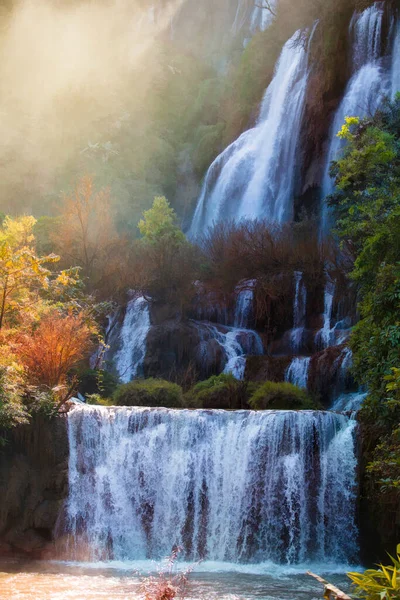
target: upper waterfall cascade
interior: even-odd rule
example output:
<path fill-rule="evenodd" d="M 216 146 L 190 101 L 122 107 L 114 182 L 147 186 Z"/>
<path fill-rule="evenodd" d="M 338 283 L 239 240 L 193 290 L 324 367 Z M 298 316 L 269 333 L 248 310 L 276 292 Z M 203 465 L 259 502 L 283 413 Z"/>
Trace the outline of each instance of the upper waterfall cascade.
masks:
<path fill-rule="evenodd" d="M 215 160 L 208 170 L 189 233 L 190 237 L 195 238 L 219 220 L 229 218 L 239 221 L 245 218 L 264 218 L 272 222 L 284 222 L 291 219 L 293 213 L 292 196 L 294 185 L 295 160 L 308 76 L 308 54 L 300 40 L 298 31 L 285 45 L 277 64 L 274 77 L 264 96 L 257 126 L 245 132 L 222 153 Z"/>
<path fill-rule="evenodd" d="M 325 198 L 334 191 L 334 182 L 330 175 L 330 166 L 332 161 L 338 158 L 344 143 L 337 135 L 347 116 L 363 117 L 374 112 L 378 107 L 385 95 L 390 95 L 391 89 L 391 79 L 390 75 L 380 59 L 382 51 L 382 24 L 384 13 L 384 7 L 382 2 L 377 2 L 360 13 L 356 12 L 351 20 L 349 35 L 353 43 L 352 64 L 353 75 L 348 84 L 343 98 L 335 115 L 330 135 L 330 139 L 322 185 L 322 198 Z M 329 227 L 329 211 L 324 201 L 322 212 L 322 231 L 326 232 Z M 393 65 L 393 73 L 398 68 Z"/>
<path fill-rule="evenodd" d="M 68 415 L 70 453 L 67 528 L 78 546 L 82 535 L 91 551 L 93 560 L 106 557 L 121 560 L 155 558 L 169 554 L 174 543 L 180 545 L 191 560 L 202 558 L 221 561 L 295 563 L 315 560 L 343 563 L 355 559 L 357 554 L 357 532 L 355 524 L 356 470 L 354 431 L 356 423 L 342 415 L 326 412 L 252 411 L 218 411 L 83 407 L 76 407 Z"/>

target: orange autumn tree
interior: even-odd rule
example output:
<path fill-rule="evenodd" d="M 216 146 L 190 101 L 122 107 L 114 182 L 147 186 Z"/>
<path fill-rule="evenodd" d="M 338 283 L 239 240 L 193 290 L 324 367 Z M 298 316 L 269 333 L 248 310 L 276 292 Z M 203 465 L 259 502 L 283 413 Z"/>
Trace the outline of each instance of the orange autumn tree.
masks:
<path fill-rule="evenodd" d="M 20 336 L 18 343 L 17 354 L 27 373 L 31 384 L 53 390 L 66 399 L 73 392 L 74 382 L 68 382 L 68 376 L 71 370 L 89 355 L 93 348 L 93 336 L 95 332 L 91 323 L 87 321 L 84 314 L 62 314 L 54 310 L 44 316 L 31 333 L 26 333 Z"/>
<path fill-rule="evenodd" d="M 79 266 L 89 292 L 98 292 L 100 296 L 109 299 L 115 295 L 121 289 L 125 290 L 126 268 L 126 260 L 121 260 L 122 255 L 126 257 L 128 245 L 127 239 L 117 234 L 112 215 L 109 189 L 96 190 L 92 176 L 84 176 L 78 182 L 73 192 L 65 196 L 61 206 L 59 224 L 53 234 L 52 239 L 55 249 L 60 255 L 65 266 Z"/>

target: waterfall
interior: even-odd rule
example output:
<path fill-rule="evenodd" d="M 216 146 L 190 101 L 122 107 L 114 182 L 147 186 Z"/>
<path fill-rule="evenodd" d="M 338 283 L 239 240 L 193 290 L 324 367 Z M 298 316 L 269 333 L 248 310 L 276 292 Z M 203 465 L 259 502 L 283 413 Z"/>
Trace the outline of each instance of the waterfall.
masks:
<path fill-rule="evenodd" d="M 265 31 L 269 26 L 273 20 L 274 16 L 271 11 L 266 8 L 266 4 L 262 1 L 258 3 L 256 0 L 251 19 L 251 32 L 254 33 L 258 30 Z M 272 10 L 275 11 L 277 4 L 277 0 L 271 0 L 269 4 Z"/>
<path fill-rule="evenodd" d="M 133 299 L 128 303 L 124 320 L 120 333 L 120 348 L 115 356 L 114 361 L 116 368 L 122 382 L 126 383 L 138 376 L 142 375 L 142 368 L 146 353 L 146 341 L 148 333 L 150 329 L 150 318 L 148 302 L 142 297 L 138 297 Z"/>
<path fill-rule="evenodd" d="M 236 288 L 236 302 L 234 318 L 234 327 L 239 328 L 248 328 L 250 322 L 253 316 L 254 288 L 256 284 L 256 280 L 249 280 L 240 283 Z"/>
<path fill-rule="evenodd" d="M 285 376 L 285 381 L 289 382 L 302 388 L 307 388 L 309 368 L 311 359 L 310 357 L 295 357 L 292 361 L 287 370 Z"/>
<path fill-rule="evenodd" d="M 392 55 L 391 83 L 392 90 L 391 91 L 392 98 L 394 98 L 397 92 L 400 92 L 400 20 L 397 24 L 395 34 Z"/>
<path fill-rule="evenodd" d="M 224 373 L 232 373 L 236 378 L 240 380 L 244 378 L 247 355 L 262 355 L 264 352 L 262 341 L 258 333 L 252 330 L 216 325 L 210 323 L 193 321 L 199 331 L 202 341 L 200 345 L 200 351 L 207 358 L 208 345 L 207 342 L 211 339 L 216 341 L 223 351 L 225 358 L 225 362 Z"/>
<path fill-rule="evenodd" d="M 343 124 L 346 116 L 354 116 L 363 117 L 368 114 L 373 114 L 378 107 L 385 94 L 389 93 L 389 83 L 386 71 L 379 60 L 381 49 L 381 40 L 383 13 L 383 3 L 376 3 L 361 13 L 356 12 L 350 24 L 350 35 L 353 40 L 353 52 L 352 63 L 353 75 L 349 82 L 342 101 L 336 113 L 333 123 L 322 186 L 322 198 L 324 199 L 334 191 L 334 182 L 329 173 L 331 162 L 337 159 L 345 142 L 336 136 Z M 326 232 L 329 226 L 329 211 L 324 201 L 322 213 L 322 231 Z"/>
<path fill-rule="evenodd" d="M 318 332 L 315 339 L 317 346 L 324 348 L 329 347 L 331 340 L 331 333 L 332 331 L 331 324 L 333 308 L 333 303 L 335 292 L 336 287 L 334 283 L 328 281 L 325 286 L 324 299 L 324 304 L 323 325 L 322 329 Z"/>
<path fill-rule="evenodd" d="M 303 44 L 298 41 L 299 31 L 284 47 L 277 65 L 274 77 L 264 96 L 258 122 L 255 128 L 245 132 L 220 155 L 215 160 L 208 170 L 189 233 L 190 237 L 195 238 L 219 220 L 230 218 L 239 221 L 244 218 L 264 218 L 272 222 L 284 222 L 292 217 L 292 199 L 296 166 L 296 153 L 300 129 L 308 75 L 307 68 L 308 56 Z"/>
<path fill-rule="evenodd" d="M 361 407 L 368 393 L 361 391 L 358 392 L 346 393 L 341 394 L 334 402 L 331 408 L 332 411 L 356 413 Z"/>
<path fill-rule="evenodd" d="M 70 455 L 69 464 L 69 496 L 67 506 L 67 528 L 78 548 L 80 537 L 86 543 L 94 560 L 105 557 L 120 560 L 158 558 L 169 554 L 174 543 L 182 546 L 189 560 L 201 558 L 222 561 L 297 563 L 314 560 L 340 563 L 355 560 L 357 552 L 357 530 L 355 525 L 356 465 L 354 432 L 357 422 L 332 412 L 292 411 L 247 411 L 175 410 L 136 408 L 107 408 L 93 407 L 73 408 L 68 417 Z"/>
<path fill-rule="evenodd" d="M 382 24 L 384 7 L 382 2 L 377 2 L 362 12 L 355 12 L 350 24 L 350 33 L 353 40 L 353 46 L 352 61 L 353 71 L 360 69 L 363 65 L 375 61 L 380 57 L 381 53 Z"/>
<path fill-rule="evenodd" d="M 301 347 L 305 325 L 306 313 L 307 291 L 303 279 L 303 272 L 295 272 L 295 295 L 293 309 L 293 328 L 291 334 L 291 345 L 293 353 L 297 353 Z"/>

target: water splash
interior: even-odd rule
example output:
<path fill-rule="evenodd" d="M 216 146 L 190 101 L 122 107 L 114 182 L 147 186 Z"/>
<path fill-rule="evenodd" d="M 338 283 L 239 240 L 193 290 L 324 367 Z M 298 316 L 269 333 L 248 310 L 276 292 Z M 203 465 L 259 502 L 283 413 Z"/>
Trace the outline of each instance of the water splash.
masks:
<path fill-rule="evenodd" d="M 118 560 L 154 558 L 168 554 L 175 543 L 184 547 L 188 558 L 257 563 L 265 561 L 294 564 L 317 559 L 322 562 L 341 563 L 355 560 L 357 552 L 357 532 L 355 524 L 356 468 L 354 433 L 356 423 L 341 415 L 328 412 L 296 411 L 218 411 L 83 407 L 76 407 L 68 416 L 70 453 L 69 470 L 68 529 L 78 541 L 81 534 L 86 537 L 94 560 L 104 556 Z"/>
<path fill-rule="evenodd" d="M 190 238 L 196 238 L 209 227 L 222 219 L 231 218 L 237 221 L 246 218 L 264 218 L 272 222 L 283 222 L 291 219 L 293 211 L 292 199 L 294 184 L 295 160 L 308 76 L 308 55 L 303 44 L 298 42 L 299 32 L 285 44 L 276 68 L 275 75 L 264 97 L 257 126 L 244 133 L 219 156 L 209 168 L 197 206 L 189 233 Z"/>

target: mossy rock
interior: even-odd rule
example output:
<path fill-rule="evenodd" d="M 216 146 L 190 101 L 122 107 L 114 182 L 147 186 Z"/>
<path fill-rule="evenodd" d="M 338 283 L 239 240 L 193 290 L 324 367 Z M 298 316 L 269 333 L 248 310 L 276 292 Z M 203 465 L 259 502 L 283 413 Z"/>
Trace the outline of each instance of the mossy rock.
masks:
<path fill-rule="evenodd" d="M 255 410 L 301 410 L 314 409 L 318 408 L 315 403 L 305 390 L 298 387 L 290 383 L 283 382 L 279 383 L 269 381 L 260 385 L 252 395 L 249 401 L 250 407 Z"/>
<path fill-rule="evenodd" d="M 113 396 L 114 403 L 119 406 L 139 406 L 154 407 L 177 408 L 182 408 L 183 404 L 183 394 L 182 389 L 179 385 L 164 380 L 151 378 L 144 380 L 136 380 L 129 383 L 118 386 Z"/>

